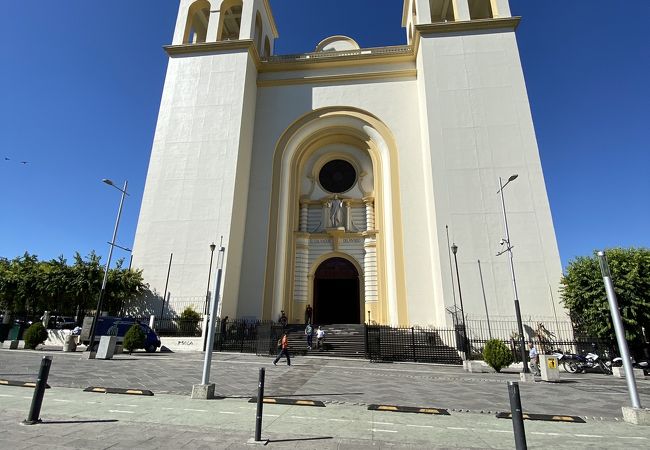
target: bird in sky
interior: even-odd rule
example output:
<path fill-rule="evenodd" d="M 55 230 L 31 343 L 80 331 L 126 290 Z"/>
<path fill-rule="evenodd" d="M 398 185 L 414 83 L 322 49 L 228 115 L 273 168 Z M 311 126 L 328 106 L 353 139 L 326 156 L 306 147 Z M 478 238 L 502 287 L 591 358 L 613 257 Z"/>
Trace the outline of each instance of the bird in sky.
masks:
<path fill-rule="evenodd" d="M 6 161 L 9 161 L 11 159 L 7 157 L 4 157 L 5 162 Z"/>
<path fill-rule="evenodd" d="M 20 161 L 20 163 L 24 165 L 28 164 L 28 161 Z"/>

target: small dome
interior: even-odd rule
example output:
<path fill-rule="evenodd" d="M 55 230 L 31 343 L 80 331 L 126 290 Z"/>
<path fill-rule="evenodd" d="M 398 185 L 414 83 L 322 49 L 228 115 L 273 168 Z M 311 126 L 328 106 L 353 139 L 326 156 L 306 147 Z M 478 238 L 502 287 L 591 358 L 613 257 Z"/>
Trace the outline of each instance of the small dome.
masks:
<path fill-rule="evenodd" d="M 356 50 L 361 48 L 356 41 L 349 37 L 340 35 L 336 35 L 327 38 L 321 41 L 316 47 L 315 51 L 318 52 L 341 51 Z"/>

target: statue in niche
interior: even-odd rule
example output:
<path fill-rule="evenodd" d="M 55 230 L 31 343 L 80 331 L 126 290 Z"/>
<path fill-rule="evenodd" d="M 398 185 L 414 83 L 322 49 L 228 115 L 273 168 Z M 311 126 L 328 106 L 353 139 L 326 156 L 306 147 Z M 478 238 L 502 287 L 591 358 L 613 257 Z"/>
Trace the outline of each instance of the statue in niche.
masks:
<path fill-rule="evenodd" d="M 336 194 L 333 199 L 328 203 L 330 210 L 330 221 L 331 227 L 337 228 L 342 225 L 342 201 Z"/>

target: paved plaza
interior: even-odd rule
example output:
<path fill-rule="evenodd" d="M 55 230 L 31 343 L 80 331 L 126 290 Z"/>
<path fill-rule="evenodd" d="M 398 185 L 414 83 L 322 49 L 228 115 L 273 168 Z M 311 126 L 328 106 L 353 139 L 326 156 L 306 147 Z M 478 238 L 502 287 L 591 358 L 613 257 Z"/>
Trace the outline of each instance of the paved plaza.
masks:
<path fill-rule="evenodd" d="M 87 360 L 81 352 L 72 353 L 17 350 L 0 350 L 0 379 L 35 381 L 42 355 L 50 354 L 53 360 L 41 417 L 47 423 L 31 426 L 17 426 L 29 409 L 33 389 L 0 385 L 0 448 L 25 448 L 41 443 L 70 448 L 244 448 L 254 429 L 255 405 L 247 400 L 256 394 L 259 367 L 266 367 L 266 396 L 324 401 L 325 408 L 265 404 L 263 435 L 276 448 L 374 448 L 406 446 L 412 448 L 512 448 L 514 444 L 511 421 L 494 417 L 497 411 L 509 411 L 507 381 L 518 380 L 517 373 L 465 374 L 460 367 L 409 363 L 380 364 L 362 360 L 295 357 L 290 368 L 282 361 L 275 367 L 272 358 L 241 354 L 214 353 L 211 379 L 221 400 L 190 400 L 191 385 L 200 382 L 204 355 L 198 353 L 167 353 L 118 355 L 112 360 Z M 625 380 L 599 374 L 570 375 L 562 373 L 562 384 L 540 382 L 520 384 L 524 412 L 566 416 L 573 415 L 585 418 L 585 424 L 530 421 L 525 423 L 529 448 L 559 447 L 642 448 L 650 447 L 650 427 L 633 426 L 621 421 L 621 406 L 629 404 Z M 439 416 L 367 410 L 368 404 L 380 404 L 448 409 L 451 415 Z M 81 389 L 94 386 L 152 390 L 154 397 L 88 393 Z M 638 381 L 642 405 L 650 405 L 650 378 Z"/>

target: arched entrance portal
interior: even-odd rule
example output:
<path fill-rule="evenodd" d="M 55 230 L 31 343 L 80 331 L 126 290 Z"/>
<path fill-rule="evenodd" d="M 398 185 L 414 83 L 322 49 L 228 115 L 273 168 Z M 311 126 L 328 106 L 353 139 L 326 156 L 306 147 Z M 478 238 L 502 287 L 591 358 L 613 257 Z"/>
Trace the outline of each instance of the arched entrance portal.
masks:
<path fill-rule="evenodd" d="M 314 290 L 313 294 L 314 314 L 313 320 L 315 324 L 348 323 L 360 323 L 360 308 L 359 274 L 355 266 L 345 258 L 335 257 L 326 260 L 319 265 L 314 276 Z"/>

